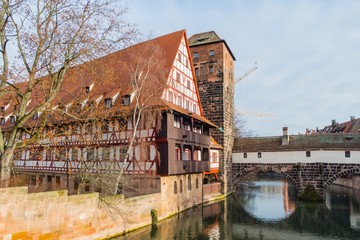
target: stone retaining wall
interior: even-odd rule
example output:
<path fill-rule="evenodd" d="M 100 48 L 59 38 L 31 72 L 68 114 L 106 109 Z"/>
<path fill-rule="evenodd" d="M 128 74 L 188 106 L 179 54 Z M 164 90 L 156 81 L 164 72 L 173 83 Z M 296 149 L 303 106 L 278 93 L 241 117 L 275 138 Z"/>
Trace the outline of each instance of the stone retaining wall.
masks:
<path fill-rule="evenodd" d="M 163 177 L 161 179 L 161 193 L 152 194 L 126 199 L 121 195 L 106 199 L 106 203 L 99 201 L 98 193 L 68 196 L 67 191 L 59 191 L 28 194 L 27 188 L 8 188 L 0 189 L 0 238 L 7 239 L 96 239 L 109 237 L 144 226 L 151 224 L 151 217 L 150 213 L 152 209 L 157 210 L 159 220 L 163 219 L 178 212 L 202 203 L 202 174 L 197 174 Z M 182 189 L 180 189 L 180 181 L 182 181 Z M 177 188 L 175 192 L 175 185 Z"/>

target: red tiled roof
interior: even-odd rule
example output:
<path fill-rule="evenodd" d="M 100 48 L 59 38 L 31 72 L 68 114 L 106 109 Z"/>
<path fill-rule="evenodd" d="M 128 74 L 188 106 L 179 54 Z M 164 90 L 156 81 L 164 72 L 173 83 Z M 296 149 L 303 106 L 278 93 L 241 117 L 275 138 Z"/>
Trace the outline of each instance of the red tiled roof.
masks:
<path fill-rule="evenodd" d="M 216 126 L 202 116 L 191 113 L 173 104 L 161 100 L 162 91 L 159 88 L 166 85 L 167 76 L 168 77 L 179 47 L 182 38 L 186 36 L 185 29 L 156 38 L 136 44 L 127 48 L 71 68 L 67 70 L 63 83 L 59 92 L 53 102 L 53 107 L 57 106 L 62 107 L 71 104 L 72 107 L 80 103 L 95 101 L 100 98 L 102 102 L 107 98 L 111 98 L 118 94 L 117 102 L 121 100 L 122 96 L 129 95 L 133 92 L 131 75 L 139 62 L 149 59 L 150 54 L 155 58 L 146 63 L 153 64 L 149 68 L 149 80 L 144 83 L 144 87 L 142 91 L 144 98 L 152 96 L 145 104 L 150 105 L 157 105 L 164 106 L 193 117 L 212 126 Z M 47 76 L 39 79 L 40 83 L 33 91 L 32 98 L 27 110 L 29 111 L 44 101 L 51 76 Z M 14 111 L 14 93 L 12 92 L 0 99 L 0 107 L 4 106 L 8 103 L 12 103 L 5 113 L 0 113 L 1 117 L 6 117 Z M 86 88 L 94 84 L 90 92 L 86 94 Z M 11 127 L 8 120 L 3 128 Z M 25 88 L 26 83 L 16 85 Z"/>

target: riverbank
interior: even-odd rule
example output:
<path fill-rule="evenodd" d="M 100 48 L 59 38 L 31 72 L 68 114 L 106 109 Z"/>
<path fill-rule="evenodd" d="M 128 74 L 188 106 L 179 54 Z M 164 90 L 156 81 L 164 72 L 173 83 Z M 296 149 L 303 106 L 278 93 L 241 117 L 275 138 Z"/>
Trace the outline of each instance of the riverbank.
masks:
<path fill-rule="evenodd" d="M 100 200 L 98 193 L 75 195 L 69 196 L 66 190 L 28 194 L 28 188 L 0 188 L 0 207 L 1 211 L 0 222 L 0 238 L 9 239 L 47 239 L 51 238 L 58 239 L 104 239 L 116 236 L 136 230 L 152 224 L 154 217 L 161 221 L 184 211 L 198 206 L 204 202 L 210 202 L 227 197 L 213 192 L 204 195 L 203 187 L 201 183 L 202 173 L 185 175 L 161 177 L 161 192 L 126 199 L 122 194 Z"/>

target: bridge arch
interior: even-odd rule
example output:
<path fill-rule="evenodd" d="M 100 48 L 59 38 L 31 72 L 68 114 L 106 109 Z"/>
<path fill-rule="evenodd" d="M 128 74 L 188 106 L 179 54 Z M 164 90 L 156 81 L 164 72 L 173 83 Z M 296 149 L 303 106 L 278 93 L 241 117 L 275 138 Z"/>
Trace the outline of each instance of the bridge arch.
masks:
<path fill-rule="evenodd" d="M 350 174 L 356 173 L 360 173 L 360 167 L 358 166 L 356 166 L 356 167 L 339 172 L 330 177 L 325 181 L 323 185 L 324 189 L 324 190 L 336 180 L 340 178 L 345 177 Z"/>
<path fill-rule="evenodd" d="M 245 176 L 251 173 L 268 172 L 274 172 L 285 178 L 287 180 L 293 185 L 294 185 L 297 191 L 298 191 L 298 183 L 294 177 L 288 172 L 289 168 L 292 169 L 293 167 L 292 165 L 287 167 L 275 165 L 271 164 L 267 165 L 262 164 L 261 166 L 257 165 L 254 165 L 250 167 L 242 168 L 238 171 L 233 174 L 232 181 L 233 185 L 232 185 L 234 190 L 236 189 L 236 185 L 242 181 L 244 176 Z"/>

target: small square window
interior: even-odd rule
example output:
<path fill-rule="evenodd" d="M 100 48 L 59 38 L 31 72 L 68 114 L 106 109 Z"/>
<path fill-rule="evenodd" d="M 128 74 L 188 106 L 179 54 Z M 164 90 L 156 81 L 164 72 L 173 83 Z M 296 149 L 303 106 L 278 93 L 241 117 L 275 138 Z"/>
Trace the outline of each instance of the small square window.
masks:
<path fill-rule="evenodd" d="M 199 76 L 199 68 L 195 68 L 195 75 L 198 76 Z"/>
<path fill-rule="evenodd" d="M 123 99 L 123 105 L 126 106 L 130 105 L 130 95 L 125 95 Z"/>
<path fill-rule="evenodd" d="M 247 153 L 245 153 L 247 152 L 243 153 L 243 158 L 247 158 Z"/>
<path fill-rule="evenodd" d="M 351 157 L 350 152 L 351 151 L 345 151 L 345 156 L 346 158 L 350 158 Z"/>
<path fill-rule="evenodd" d="M 209 56 L 214 56 L 215 54 L 214 50 L 210 50 L 209 52 Z"/>
<path fill-rule="evenodd" d="M 306 157 L 311 157 L 311 152 L 310 151 L 306 151 Z"/>
<path fill-rule="evenodd" d="M 214 69 L 213 66 L 209 66 L 209 74 L 213 74 L 214 73 Z"/>
<path fill-rule="evenodd" d="M 193 56 L 194 60 L 196 58 L 199 58 L 199 53 L 194 53 Z"/>
<path fill-rule="evenodd" d="M 258 158 L 261 158 L 262 157 L 262 153 L 258 153 Z"/>
<path fill-rule="evenodd" d="M 5 123 L 5 118 L 1 118 L 0 121 L 0 125 L 4 125 Z"/>
<path fill-rule="evenodd" d="M 106 100 L 105 98 L 105 102 L 106 108 L 111 108 L 112 106 L 112 99 L 111 98 L 107 98 Z"/>
<path fill-rule="evenodd" d="M 35 113 L 32 118 L 33 120 L 37 120 L 39 116 L 39 114 L 37 113 Z"/>
<path fill-rule="evenodd" d="M 16 117 L 15 116 L 11 116 L 10 119 L 10 123 L 13 124 L 15 123 L 16 119 Z"/>

